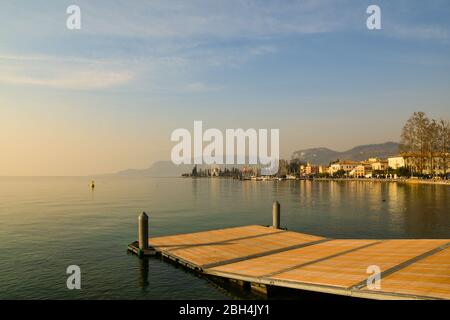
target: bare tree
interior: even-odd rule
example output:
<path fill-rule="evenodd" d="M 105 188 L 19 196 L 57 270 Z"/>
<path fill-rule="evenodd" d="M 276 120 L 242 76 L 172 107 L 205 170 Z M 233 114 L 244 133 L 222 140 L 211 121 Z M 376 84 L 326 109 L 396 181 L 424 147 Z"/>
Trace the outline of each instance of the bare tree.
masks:
<path fill-rule="evenodd" d="M 424 112 L 415 112 L 407 121 L 402 129 L 400 151 L 404 157 L 409 160 L 409 166 L 422 174 L 428 166 L 430 174 L 436 174 L 436 169 L 438 163 L 444 174 L 446 174 L 448 169 L 448 164 L 450 157 L 450 122 L 441 118 L 439 121 L 433 119 L 429 119 Z"/>
<path fill-rule="evenodd" d="M 444 174 L 447 173 L 449 157 L 450 157 L 450 122 L 441 118 L 437 123 L 438 139 L 437 147 L 439 156 Z"/>
<path fill-rule="evenodd" d="M 425 160 L 427 156 L 428 152 L 430 148 L 429 137 L 429 133 L 430 121 L 424 112 L 414 112 L 413 114 L 407 121 L 403 128 L 401 136 L 400 151 L 404 153 L 407 157 L 411 157 L 413 159 L 418 159 L 417 167 L 420 173 L 422 173 L 425 167 Z"/>
<path fill-rule="evenodd" d="M 437 157 L 439 160 L 440 150 L 440 131 L 439 124 L 435 119 L 431 120 L 428 126 L 427 133 L 427 138 L 428 144 L 427 153 L 429 161 L 430 171 L 430 172 L 433 176 L 436 172 L 435 171 L 436 164 L 435 161 Z"/>

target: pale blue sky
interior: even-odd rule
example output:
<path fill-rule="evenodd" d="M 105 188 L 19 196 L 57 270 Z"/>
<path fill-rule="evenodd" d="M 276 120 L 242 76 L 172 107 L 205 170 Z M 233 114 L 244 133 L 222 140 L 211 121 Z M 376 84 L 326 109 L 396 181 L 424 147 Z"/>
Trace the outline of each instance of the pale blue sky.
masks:
<path fill-rule="evenodd" d="M 449 117 L 450 77 L 450 1 L 334 1 L 330 0 L 296 1 L 50 1 L 2 1 L 0 5 L 0 139 L 5 156 L 0 161 L 0 175 L 82 175 L 115 171 L 131 167 L 142 168 L 154 161 L 170 158 L 170 132 L 179 127 L 192 128 L 193 120 L 203 120 L 205 127 L 230 128 L 280 128 L 281 156 L 288 157 L 296 149 L 320 146 L 341 150 L 360 144 L 398 141 L 402 124 L 413 111 L 423 110 L 433 117 Z M 366 9 L 369 4 L 378 4 L 382 11 L 382 30 L 370 31 L 366 29 Z M 74 3 L 81 7 L 82 30 L 72 32 L 66 28 L 66 7 Z"/>

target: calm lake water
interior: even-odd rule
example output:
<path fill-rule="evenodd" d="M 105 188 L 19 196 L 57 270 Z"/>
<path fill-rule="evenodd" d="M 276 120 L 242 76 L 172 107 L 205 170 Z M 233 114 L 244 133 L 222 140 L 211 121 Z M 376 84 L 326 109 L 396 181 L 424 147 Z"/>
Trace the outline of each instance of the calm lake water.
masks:
<path fill-rule="evenodd" d="M 351 238 L 450 238 L 450 186 L 414 185 L 372 182 L 325 182 L 297 181 L 268 182 L 240 181 L 220 179 L 146 178 L 110 177 L 97 179 L 94 193 L 89 188 L 89 179 L 81 177 L 57 178 L 0 178 L 0 299 L 117 299 L 211 299 L 254 298 L 238 290 L 229 291 L 206 279 L 155 258 L 148 259 L 146 263 L 126 252 L 126 246 L 137 238 L 137 216 L 142 210 L 150 213 L 150 234 L 156 236 L 205 230 L 250 224 L 270 225 L 272 201 L 277 200 L 281 203 L 282 225 L 291 230 L 330 237 Z M 69 291 L 66 287 L 66 267 L 73 264 L 80 265 L 82 273 L 82 290 Z M 148 269 L 148 284 L 144 279 Z"/>

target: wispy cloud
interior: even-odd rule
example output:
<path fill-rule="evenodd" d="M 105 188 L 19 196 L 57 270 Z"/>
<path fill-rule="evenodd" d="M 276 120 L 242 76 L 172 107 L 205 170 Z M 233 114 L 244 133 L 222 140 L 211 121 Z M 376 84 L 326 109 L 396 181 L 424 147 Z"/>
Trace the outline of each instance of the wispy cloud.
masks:
<path fill-rule="evenodd" d="M 212 85 L 192 75 L 209 68 L 237 68 L 253 58 L 276 53 L 278 49 L 274 45 L 245 44 L 240 46 L 220 47 L 195 47 L 184 50 L 177 47 L 171 49 L 167 48 L 161 52 L 154 52 L 145 46 L 124 56 L 109 57 L 107 52 L 101 53 L 107 57 L 97 59 L 78 56 L 52 55 L 35 53 L 31 54 L 0 53 L 0 82 L 12 85 L 23 85 L 80 90 L 94 90 L 124 85 L 136 79 L 145 83 L 145 90 L 149 92 L 176 93 L 197 93 L 214 92 L 222 90 L 223 86 L 219 84 Z"/>
<path fill-rule="evenodd" d="M 119 69 L 114 64 L 103 61 L 98 61 L 86 59 L 63 57 L 56 57 L 41 55 L 22 55 L 0 54 L 0 82 L 5 84 L 38 86 L 67 89 L 72 90 L 90 90 L 107 88 L 127 83 L 133 79 L 133 74 L 126 70 Z"/>
<path fill-rule="evenodd" d="M 238 67 L 256 58 L 276 53 L 279 48 L 271 41 L 274 37 L 335 31 L 346 24 L 346 14 L 336 15 L 334 10 L 337 0 L 318 0 L 288 1 L 280 5 L 277 1 L 253 0 L 134 1 L 132 6 L 128 1 L 90 1 L 80 0 L 76 3 L 81 7 L 82 29 L 75 32 L 68 31 L 65 25 L 65 6 L 57 3 L 44 4 L 36 11 L 34 3 L 28 6 L 15 2 L 7 3 L 0 13 L 0 21 L 12 30 L 35 43 L 40 42 L 35 48 L 24 50 L 25 54 L 17 55 L 0 55 L 0 68 L 9 63 L 9 70 L 3 70 L 0 80 L 5 83 L 49 86 L 54 87 L 95 89 L 128 83 L 132 78 L 151 79 L 150 86 L 161 88 L 166 83 L 180 79 L 180 83 L 169 85 L 173 89 L 195 92 L 212 90 L 197 83 L 208 83 L 207 79 L 188 75 L 220 67 Z M 4 29 L 0 30 L 0 38 L 5 38 L 15 46 L 18 40 Z M 90 61 L 93 54 L 96 61 Z M 189 87 L 186 83 L 197 84 Z M 28 48 L 28 44 L 22 46 Z"/>
<path fill-rule="evenodd" d="M 78 71 L 73 73 L 69 73 L 65 75 L 57 75 L 45 78 L 26 75 L 22 75 L 17 73 L 0 74 L 0 82 L 8 84 L 21 85 L 34 85 L 47 87 L 58 88 L 73 90 L 87 90 L 107 88 L 125 83 L 132 79 L 132 75 L 124 73 L 104 72 L 86 71 Z"/>
<path fill-rule="evenodd" d="M 392 25 L 387 31 L 393 36 L 400 38 L 407 39 L 431 40 L 446 41 L 450 40 L 450 29 L 441 26 L 433 25 Z"/>
<path fill-rule="evenodd" d="M 141 38 L 190 40 L 212 38 L 221 39 L 262 37 L 300 33 L 306 34 L 333 31 L 346 23 L 346 10 L 340 10 L 342 14 L 336 15 L 336 6 L 345 6 L 348 0 L 319 0 L 285 1 L 281 4 L 277 1 L 255 0 L 198 0 L 186 1 L 182 0 L 160 1 L 134 1 L 131 6 L 127 0 L 109 1 L 94 1 L 80 0 L 76 2 L 81 8 L 83 24 L 79 34 L 108 35 L 114 35 Z M 67 34 L 64 22 L 64 5 L 56 2 L 47 4 L 31 4 L 28 10 L 23 10 L 22 4 L 16 2 L 7 3 L 0 14 L 1 20 L 12 28 L 22 32 L 30 32 L 35 35 L 50 32 L 57 34 Z M 41 10 L 34 10 L 34 6 L 42 7 Z M 22 19 L 14 19 L 18 15 Z"/>
<path fill-rule="evenodd" d="M 346 15 L 337 16 L 332 7 L 340 2 L 335 0 L 322 0 L 286 1 L 281 5 L 276 1 L 234 0 L 216 1 L 202 0 L 186 1 L 146 1 L 134 2 L 132 7 L 125 1 L 108 2 L 108 10 L 98 10 L 98 4 L 90 2 L 80 2 L 92 19 L 86 21 L 86 32 L 97 34 L 112 34 L 136 37 L 146 37 L 158 39 L 194 39 L 217 38 L 221 39 L 259 37 L 298 33 L 306 34 L 333 31 L 345 24 Z"/>
<path fill-rule="evenodd" d="M 82 29 L 75 32 L 68 31 L 65 26 L 65 6 L 56 2 L 24 5 L 18 2 L 7 2 L 0 12 L 0 20 L 7 28 L 0 29 L 1 49 L 9 49 L 23 54 L 0 54 L 0 79 L 3 83 L 46 86 L 58 88 L 89 89 L 106 88 L 126 84 L 135 79 L 142 81 L 138 84 L 149 92 L 159 91 L 170 94 L 174 91 L 196 93 L 224 89 L 220 78 L 213 79 L 218 68 L 238 68 L 271 55 L 283 55 L 293 42 L 293 48 L 300 43 L 302 38 L 311 38 L 314 34 L 349 32 L 354 33 L 365 32 L 366 3 L 352 0 L 314 0 L 292 1 L 246 0 L 209 0 L 133 1 L 132 6 L 126 0 L 108 1 L 96 1 L 78 0 L 82 15 Z M 409 16 L 409 2 L 394 3 L 383 2 L 383 30 L 380 38 L 393 37 L 404 39 L 427 39 L 441 41 L 448 41 L 450 33 L 443 21 L 428 24 L 424 21 L 417 25 Z M 19 37 L 11 35 L 12 29 Z M 205 84 L 215 83 L 214 88 Z"/>

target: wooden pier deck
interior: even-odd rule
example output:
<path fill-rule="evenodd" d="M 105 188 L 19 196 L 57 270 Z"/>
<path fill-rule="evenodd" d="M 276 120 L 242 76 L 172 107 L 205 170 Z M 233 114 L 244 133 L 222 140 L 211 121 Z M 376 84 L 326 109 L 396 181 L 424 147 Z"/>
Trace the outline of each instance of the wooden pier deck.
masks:
<path fill-rule="evenodd" d="M 157 252 L 185 266 L 206 274 L 250 283 L 262 286 L 276 286 L 365 298 L 380 299 L 450 299 L 450 239 L 392 240 L 344 240 L 324 238 L 312 235 L 260 226 L 248 226 L 178 235 L 149 238 L 149 245 Z M 367 273 L 367 268 L 373 265 L 378 266 L 381 271 L 380 289 L 366 288 L 367 278 L 374 273 Z"/>

